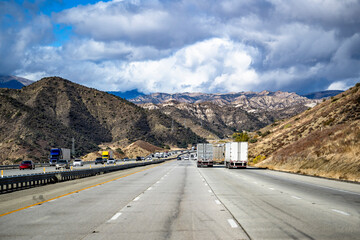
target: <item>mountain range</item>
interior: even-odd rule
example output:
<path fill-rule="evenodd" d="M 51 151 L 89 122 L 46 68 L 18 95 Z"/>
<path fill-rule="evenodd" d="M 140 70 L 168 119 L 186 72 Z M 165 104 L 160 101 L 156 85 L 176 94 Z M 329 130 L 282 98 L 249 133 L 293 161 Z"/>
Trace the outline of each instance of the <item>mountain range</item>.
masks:
<path fill-rule="evenodd" d="M 0 90 L 0 159 L 15 162 L 24 159 L 45 160 L 49 153 L 50 148 L 55 147 L 71 148 L 71 139 L 75 139 L 77 156 L 98 150 L 98 145 L 104 142 L 116 142 L 122 147 L 138 140 L 142 140 L 161 147 L 165 145 L 184 147 L 205 140 L 158 110 L 147 110 L 123 99 L 110 94 L 80 85 L 58 77 L 49 77 L 40 80 L 19 90 L 5 88 Z"/>
<path fill-rule="evenodd" d="M 173 118 L 178 122 L 190 128 L 198 135 L 208 139 L 212 139 L 225 138 L 230 135 L 235 131 L 255 131 L 277 120 L 287 118 L 295 115 L 304 111 L 310 107 L 313 107 L 322 100 L 310 99 L 298 95 L 294 93 L 282 92 L 279 91 L 275 92 L 264 91 L 259 93 L 253 92 L 248 92 L 221 94 L 187 93 L 168 94 L 164 93 L 157 93 L 149 95 L 140 96 L 134 99 L 129 100 L 146 109 L 157 109 L 163 113 Z"/>
<path fill-rule="evenodd" d="M 7 88 L 16 89 L 20 89 L 25 86 L 29 85 L 34 82 L 28 79 L 15 76 L 1 75 L 0 76 L 0 88 Z"/>

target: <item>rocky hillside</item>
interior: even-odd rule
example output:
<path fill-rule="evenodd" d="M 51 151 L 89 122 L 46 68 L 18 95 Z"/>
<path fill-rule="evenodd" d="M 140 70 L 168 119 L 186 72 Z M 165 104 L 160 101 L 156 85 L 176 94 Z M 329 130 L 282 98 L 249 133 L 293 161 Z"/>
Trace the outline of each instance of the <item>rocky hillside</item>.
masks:
<path fill-rule="evenodd" d="M 7 89 L 0 89 L 0 160 L 18 161 L 24 158 L 40 160 L 46 158 L 51 147 L 71 147 L 71 138 L 75 137 L 77 156 L 96 150 L 101 143 L 117 141 L 127 145 L 140 139 L 161 147 L 165 144 L 172 146 L 180 146 L 184 147 L 189 144 L 204 140 L 188 129 L 157 110 L 146 110 L 116 96 L 79 85 L 58 77 L 50 77 L 41 80 L 19 90 Z"/>
<path fill-rule="evenodd" d="M 304 111 L 320 102 L 319 100 L 310 100 L 294 93 L 278 92 L 270 92 L 264 91 L 260 93 L 249 92 L 245 93 L 215 94 L 185 93 L 183 94 L 169 94 L 159 93 L 140 97 L 131 100 L 146 109 L 156 109 L 172 117 L 177 121 L 188 127 L 197 134 L 205 138 L 210 139 L 224 138 L 230 135 L 235 131 L 242 131 L 240 130 L 252 131 L 257 130 L 277 120 L 281 119 L 288 118 Z"/>
<path fill-rule="evenodd" d="M 287 120 L 277 122 L 261 130 L 258 134 L 263 136 L 253 136 L 258 139 L 256 143 L 250 145 L 249 153 L 251 158 L 257 166 L 306 174 L 326 177 L 356 181 L 360 181 L 360 90 L 360 85 L 359 82 L 356 86 L 338 95 L 327 100 L 317 106 Z M 267 158 L 259 163 L 263 158 Z"/>

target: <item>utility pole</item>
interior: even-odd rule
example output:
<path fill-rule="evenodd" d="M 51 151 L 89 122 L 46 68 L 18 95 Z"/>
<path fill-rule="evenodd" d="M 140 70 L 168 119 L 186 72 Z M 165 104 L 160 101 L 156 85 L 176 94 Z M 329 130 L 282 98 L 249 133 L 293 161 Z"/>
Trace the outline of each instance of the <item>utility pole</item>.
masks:
<path fill-rule="evenodd" d="M 72 154 L 75 159 L 75 140 L 73 136 L 72 141 Z"/>

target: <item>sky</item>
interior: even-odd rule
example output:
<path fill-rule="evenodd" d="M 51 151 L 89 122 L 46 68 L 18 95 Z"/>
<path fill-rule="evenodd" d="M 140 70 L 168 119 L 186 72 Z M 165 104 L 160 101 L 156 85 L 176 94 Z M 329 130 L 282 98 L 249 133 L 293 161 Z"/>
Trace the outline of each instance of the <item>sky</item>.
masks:
<path fill-rule="evenodd" d="M 187 92 L 222 93 L 248 91 L 287 91 L 302 94 L 325 90 L 345 90 L 360 81 L 360 0 L 180 0 L 115 0 L 111 1 L 59 0 L 55 1 L 35 0 L 22 1 L 18 0 L 6 1 L 0 0 L 0 74 L 21 76 L 35 81 L 48 76 L 59 76 L 83 85 L 105 91 L 124 91 L 137 90 L 144 93 L 164 92 L 168 93 Z"/>

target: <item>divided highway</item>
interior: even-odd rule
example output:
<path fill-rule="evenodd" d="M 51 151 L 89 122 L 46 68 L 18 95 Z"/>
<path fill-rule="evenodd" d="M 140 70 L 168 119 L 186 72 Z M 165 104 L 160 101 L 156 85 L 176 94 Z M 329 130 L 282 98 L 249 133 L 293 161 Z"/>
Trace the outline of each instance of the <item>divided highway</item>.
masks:
<path fill-rule="evenodd" d="M 0 195 L 0 239 L 183 239 L 358 239 L 360 235 L 360 185 L 258 169 L 230 170 L 222 167 L 206 168 L 196 168 L 194 161 L 172 161 L 161 164 L 130 169 L 93 177 L 34 188 Z"/>

